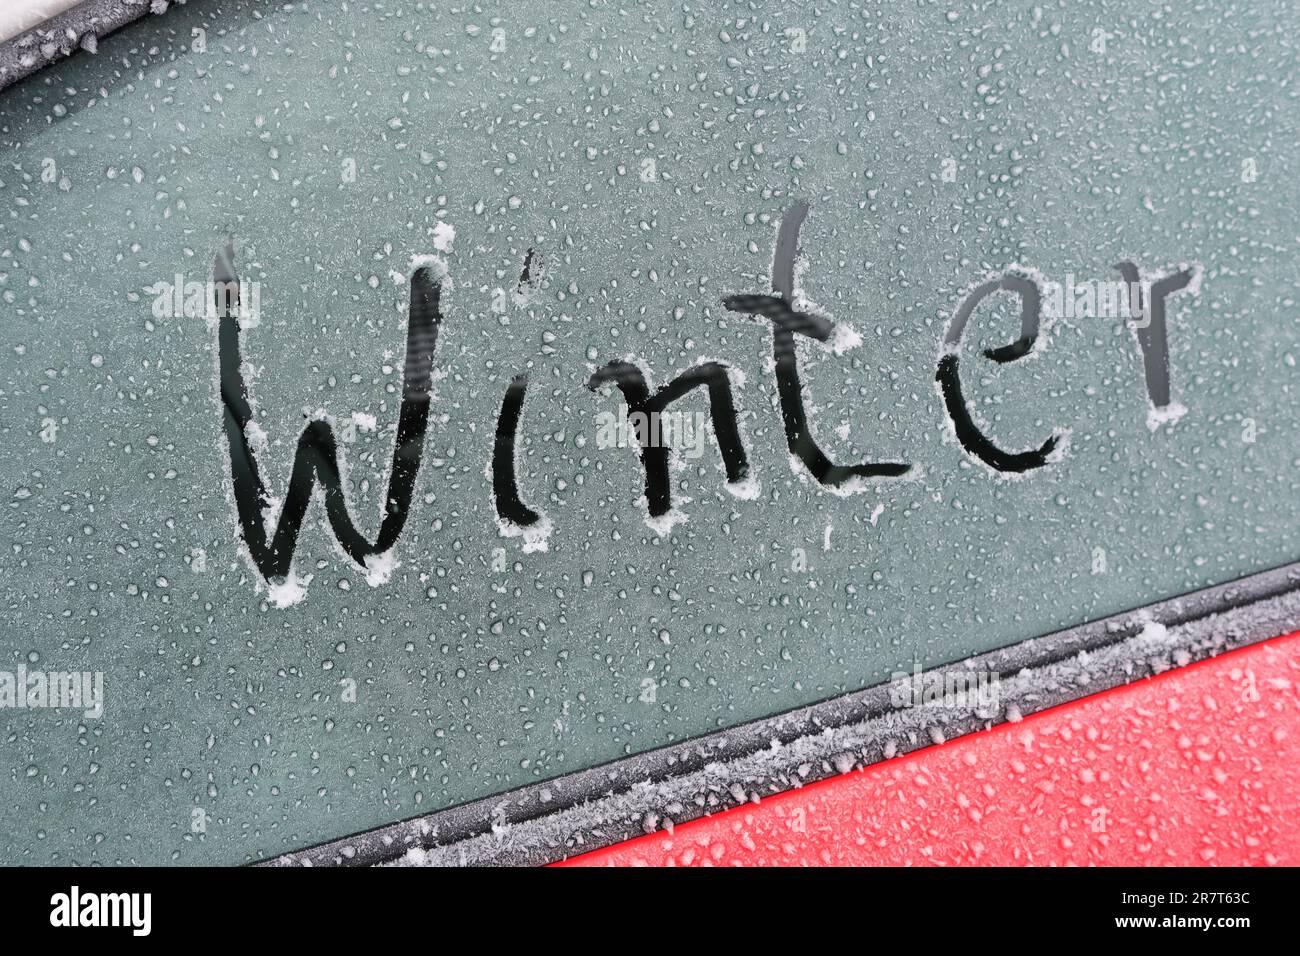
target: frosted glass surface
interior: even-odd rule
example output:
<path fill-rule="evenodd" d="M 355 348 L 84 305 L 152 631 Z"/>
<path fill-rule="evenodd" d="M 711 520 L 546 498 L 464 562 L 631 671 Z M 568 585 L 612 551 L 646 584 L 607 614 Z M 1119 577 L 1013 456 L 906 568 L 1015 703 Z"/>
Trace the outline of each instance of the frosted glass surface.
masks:
<path fill-rule="evenodd" d="M 9 863 L 240 863 L 505 790 L 880 682 L 895 670 L 944 662 L 1300 558 L 1300 444 L 1297 9 L 1290 1 L 1162 8 L 1143 3 L 985 4 L 563 3 L 192 4 L 138 24 L 0 94 L 0 543 L 0 670 L 103 672 L 103 716 L 49 707 L 0 709 L 0 858 Z M 320 410 L 338 429 L 347 502 L 365 536 L 378 531 L 402 392 L 408 308 L 416 265 L 445 262 L 427 433 L 409 516 L 382 573 L 368 573 L 336 546 L 318 493 L 293 556 L 298 593 L 265 582 L 240 542 L 218 378 L 218 326 L 203 315 L 155 314 L 157 283 L 206 282 L 230 236 L 238 277 L 257 284 L 260 321 L 244 329 L 243 357 L 267 490 L 283 496 L 299 435 Z M 1061 436 L 1044 466 L 1010 476 L 980 463 L 956 437 L 935 379 L 947 330 L 969 293 L 1011 272 L 1034 284 L 1117 282 L 1122 261 L 1153 277 L 1186 267 L 1196 280 L 1166 302 L 1170 404 L 1153 408 L 1134 321 L 1045 305 L 1033 350 L 1004 364 L 983 355 L 1017 339 L 1020 307 L 1011 292 L 992 294 L 971 315 L 961 343 L 961 390 L 981 434 L 1013 453 Z M 749 474 L 730 484 L 714 438 L 671 468 L 672 514 L 650 516 L 637 454 L 597 442 L 598 417 L 621 399 L 587 387 L 594 370 L 627 358 L 657 387 L 706 360 L 727 367 Z M 907 462 L 908 474 L 828 487 L 791 462 L 776 385 L 771 321 L 725 307 L 727 296 L 771 294 L 779 224 L 804 202 L 793 302 L 834 324 L 826 342 L 798 336 L 797 363 L 811 436 L 834 463 Z M 549 526 L 549 537 L 502 534 L 489 467 L 506 387 L 528 373 L 515 455 L 519 497 Z M 672 407 L 707 413 L 703 391 Z"/>

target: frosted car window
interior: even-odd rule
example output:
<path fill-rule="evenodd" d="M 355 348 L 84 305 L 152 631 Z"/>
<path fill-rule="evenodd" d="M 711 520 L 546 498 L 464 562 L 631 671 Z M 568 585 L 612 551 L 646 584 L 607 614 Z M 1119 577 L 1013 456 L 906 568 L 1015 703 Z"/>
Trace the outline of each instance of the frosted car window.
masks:
<path fill-rule="evenodd" d="M 772 4 L 651 9 L 563 2 L 468 12 L 404 1 L 383 6 L 184 7 L 138 24 L 0 94 L 0 417 L 4 495 L 0 707 L 0 847 L 7 862 L 245 862 L 656 747 L 1298 558 L 1296 133 L 1294 5 L 1277 2 L 1167 15 L 1108 7 L 871 10 Z"/>

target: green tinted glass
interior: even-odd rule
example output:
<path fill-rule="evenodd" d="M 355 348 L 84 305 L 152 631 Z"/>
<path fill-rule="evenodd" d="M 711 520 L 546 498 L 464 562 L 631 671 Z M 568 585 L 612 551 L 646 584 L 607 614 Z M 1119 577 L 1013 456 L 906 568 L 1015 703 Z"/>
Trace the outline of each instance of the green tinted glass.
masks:
<path fill-rule="evenodd" d="M 493 11 L 400 1 L 379 6 L 194 4 L 136 25 L 0 94 L 0 420 L 5 444 L 0 646 L 0 853 L 7 862 L 244 862 L 543 779 L 886 680 L 893 671 L 944 662 L 1298 558 L 1297 201 L 1296 8 L 1285 1 L 1165 13 L 1144 4 L 880 9 L 852 5 L 503 3 Z"/>

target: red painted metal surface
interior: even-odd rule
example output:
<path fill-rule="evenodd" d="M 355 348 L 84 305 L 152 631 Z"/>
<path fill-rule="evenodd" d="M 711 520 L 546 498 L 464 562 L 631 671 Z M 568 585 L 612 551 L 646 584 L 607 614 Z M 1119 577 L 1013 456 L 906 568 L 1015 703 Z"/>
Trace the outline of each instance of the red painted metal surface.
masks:
<path fill-rule="evenodd" d="M 889 761 L 570 860 L 567 865 L 1300 865 L 1300 632 L 1234 652 Z"/>

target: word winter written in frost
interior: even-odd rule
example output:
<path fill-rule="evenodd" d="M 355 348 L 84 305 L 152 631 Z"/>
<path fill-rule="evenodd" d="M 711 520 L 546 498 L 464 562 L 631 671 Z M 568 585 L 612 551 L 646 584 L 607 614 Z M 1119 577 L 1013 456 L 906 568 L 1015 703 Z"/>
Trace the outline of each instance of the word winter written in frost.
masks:
<path fill-rule="evenodd" d="M 340 547 L 374 585 L 385 583 L 396 563 L 393 551 L 410 513 L 429 419 L 434 358 L 442 320 L 441 297 L 447 263 L 433 256 L 412 262 L 402 395 L 382 518 L 375 538 L 366 537 L 354 521 L 343 484 L 344 464 L 331 420 L 322 410 L 305 427 L 298 440 L 287 489 L 280 498 L 277 516 L 255 456 L 266 440 L 254 417 L 244 373 L 243 334 L 250 310 L 240 303 L 232 240 L 214 262 L 219 383 L 237 522 L 247 555 L 277 606 L 302 600 L 310 575 L 300 579 L 293 572 L 293 555 L 316 487 L 321 487 L 327 522 Z M 622 408 L 610 421 L 633 425 L 619 429 L 619 437 L 631 434 L 640 450 L 647 526 L 663 537 L 682 516 L 673 510 L 670 465 L 683 450 L 666 441 L 661 423 L 672 420 L 669 406 L 702 388 L 708 400 L 708 417 L 724 466 L 727 489 L 740 498 L 754 499 L 758 491 L 740 433 L 732 387 L 733 369 L 719 361 L 701 362 L 656 389 L 648 368 L 628 358 L 608 363 L 592 372 L 587 385 L 593 392 L 621 394 Z M 725 309 L 770 323 L 775 383 L 791 465 L 834 493 L 847 494 L 862 490 L 869 480 L 905 477 L 912 465 L 902 461 L 836 464 L 820 448 L 808 423 L 795 342 L 806 337 L 836 349 L 857 339 L 804 303 L 796 288 L 799 233 L 809 207 L 801 202 L 787 212 L 778 228 L 769 293 L 728 295 L 722 300 Z M 965 452 L 996 473 L 1019 476 L 1061 459 L 1063 433 L 1055 432 L 1036 448 L 1009 452 L 998 445 L 973 421 L 961 389 L 962 338 L 977 308 L 994 293 L 1013 293 L 1020 302 L 1020 335 L 1013 343 L 983 353 L 993 363 L 1009 363 L 1030 355 L 1038 340 L 1046 287 L 1060 309 L 1059 287 L 1044 286 L 1026 270 L 1014 268 L 971 289 L 947 325 L 937 361 L 936 382 L 953 434 Z M 1150 421 L 1173 420 L 1182 409 L 1171 401 L 1165 299 L 1186 289 L 1196 292 L 1200 270 L 1182 266 L 1166 274 L 1144 278 L 1133 263 L 1116 265 L 1144 364 Z M 494 449 L 488 467 L 500 534 L 521 539 L 523 551 L 545 550 L 552 524 L 520 498 L 514 451 L 529 379 L 523 372 L 509 382 L 497 418 Z M 519 288 L 528 283 L 532 250 L 528 251 Z"/>

